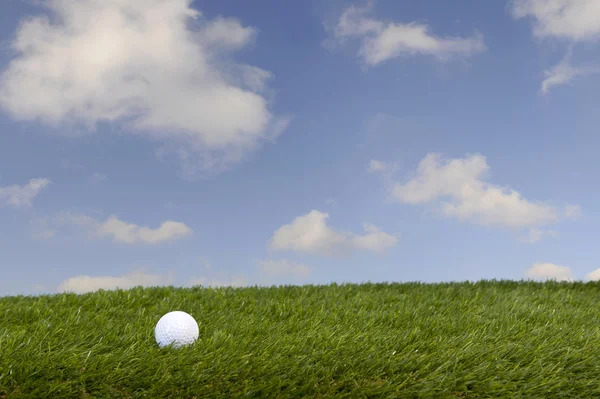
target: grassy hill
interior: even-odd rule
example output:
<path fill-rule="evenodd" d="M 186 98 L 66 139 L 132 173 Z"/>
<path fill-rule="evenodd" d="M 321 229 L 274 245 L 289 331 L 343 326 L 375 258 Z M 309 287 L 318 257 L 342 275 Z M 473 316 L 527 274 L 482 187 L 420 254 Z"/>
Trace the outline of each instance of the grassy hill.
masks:
<path fill-rule="evenodd" d="M 434 284 L 417 283 L 229 288 L 140 288 L 92 293 L 0 298 L 0 398 L 238 398 L 492 398 L 600 398 L 600 282 L 572 282 L 492 281 Z M 159 349 L 154 340 L 153 327 L 162 315 L 173 310 L 183 310 L 194 316 L 200 325 L 200 338 L 194 345 L 180 349 Z"/>

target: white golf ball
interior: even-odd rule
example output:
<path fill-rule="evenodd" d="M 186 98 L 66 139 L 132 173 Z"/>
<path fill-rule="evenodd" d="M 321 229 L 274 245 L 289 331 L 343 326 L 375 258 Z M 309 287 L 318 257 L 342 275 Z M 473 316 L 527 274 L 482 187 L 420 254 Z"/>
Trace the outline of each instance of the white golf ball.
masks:
<path fill-rule="evenodd" d="M 161 317 L 155 327 L 155 339 L 160 348 L 173 344 L 173 347 L 179 347 L 191 344 L 196 341 L 199 335 L 199 328 L 195 319 L 187 313 L 180 311 L 172 311 Z"/>

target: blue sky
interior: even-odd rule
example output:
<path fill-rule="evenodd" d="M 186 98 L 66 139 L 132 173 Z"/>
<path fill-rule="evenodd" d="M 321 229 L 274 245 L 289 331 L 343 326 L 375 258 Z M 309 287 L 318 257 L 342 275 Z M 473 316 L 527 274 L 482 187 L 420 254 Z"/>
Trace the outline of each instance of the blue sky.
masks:
<path fill-rule="evenodd" d="M 96 290 L 139 285 L 221 285 L 326 284 L 330 282 L 475 281 L 481 279 L 522 279 L 595 280 L 600 278 L 596 229 L 600 221 L 597 178 L 600 116 L 596 110 L 600 85 L 600 15 L 592 0 L 547 2 L 540 0 L 438 2 L 354 1 L 260 2 L 260 6 L 233 1 L 85 0 L 8 0 L 0 8 L 0 295 Z"/>

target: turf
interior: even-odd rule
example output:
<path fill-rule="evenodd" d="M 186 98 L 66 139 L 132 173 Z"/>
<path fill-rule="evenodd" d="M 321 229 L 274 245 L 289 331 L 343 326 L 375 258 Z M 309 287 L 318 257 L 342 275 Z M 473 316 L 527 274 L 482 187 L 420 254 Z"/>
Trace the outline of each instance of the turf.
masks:
<path fill-rule="evenodd" d="M 84 295 L 65 294 L 31 297 L 0 297 L 0 398 L 240 398 L 549 398 L 600 398 L 599 299 L 600 282 L 479 281 L 475 282 L 432 284 L 417 283 L 227 288 L 184 288 L 162 287 L 98 292 Z M 158 349 L 153 336 L 154 325 L 164 313 L 181 309 L 193 315 L 200 324 L 200 339 L 190 347 Z"/>

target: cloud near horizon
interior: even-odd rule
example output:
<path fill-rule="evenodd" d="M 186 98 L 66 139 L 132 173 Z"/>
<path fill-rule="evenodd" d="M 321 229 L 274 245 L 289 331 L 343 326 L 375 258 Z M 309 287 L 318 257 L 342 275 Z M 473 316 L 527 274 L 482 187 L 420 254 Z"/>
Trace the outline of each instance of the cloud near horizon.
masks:
<path fill-rule="evenodd" d="M 107 275 L 101 276 L 79 275 L 69 278 L 60 283 L 56 291 L 60 293 L 65 292 L 72 292 L 78 294 L 88 293 L 100 290 L 113 290 L 120 289 L 127 290 L 139 286 L 144 287 L 167 286 L 176 286 L 174 274 L 171 272 L 167 274 L 153 274 L 145 272 L 141 270 L 134 271 L 117 276 L 111 276 Z M 248 281 L 244 276 L 238 275 L 234 275 L 229 278 L 221 279 L 216 278 L 200 277 L 191 278 L 183 287 L 201 286 L 206 287 L 243 287 L 248 285 Z"/>
<path fill-rule="evenodd" d="M 539 262 L 534 264 L 525 271 L 525 277 L 529 279 L 541 281 L 549 280 L 564 281 L 568 282 L 581 281 L 583 280 L 574 278 L 572 270 L 570 267 L 548 263 Z M 589 281 L 596 281 L 600 280 L 600 268 L 598 268 L 586 275 L 584 280 Z"/>
<path fill-rule="evenodd" d="M 528 279 L 539 280 L 549 280 L 564 281 L 573 282 L 574 280 L 571 269 L 567 267 L 550 263 L 536 263 L 526 270 L 525 275 Z"/>
<path fill-rule="evenodd" d="M 15 55 L 0 76 L 0 107 L 18 121 L 38 121 L 57 128 L 75 124 L 94 130 L 100 122 L 113 122 L 127 132 L 162 142 L 174 153 L 184 149 L 188 152 L 186 163 L 198 158 L 195 164 L 198 169 L 223 169 L 235 164 L 264 141 L 273 139 L 287 127 L 290 118 L 277 118 L 269 110 L 267 82 L 273 74 L 258 67 L 235 62 L 230 54 L 251 45 L 255 41 L 257 29 L 242 25 L 238 19 L 219 17 L 209 20 L 191 6 L 192 0 L 131 0 L 126 2 L 119 0 L 50 0 L 42 4 L 49 14 L 25 19 L 19 26 L 11 45 Z"/>
<path fill-rule="evenodd" d="M 146 287 L 157 286 L 166 286 L 191 287 L 195 286 L 212 287 L 246 287 L 250 285 L 248 278 L 241 274 L 235 274 L 227 275 L 223 273 L 211 276 L 198 276 L 189 278 L 184 284 L 176 284 L 174 272 L 170 272 L 166 274 L 151 274 L 139 268 L 133 271 L 116 276 L 104 275 L 97 276 L 85 275 L 77 275 L 60 282 L 56 292 L 73 292 L 79 294 L 101 290 L 128 289 L 138 286 Z M 258 260 L 256 277 L 263 283 L 274 283 L 273 278 L 289 277 L 294 278 L 304 278 L 312 274 L 312 269 L 306 265 L 285 259 Z M 207 260 L 203 259 L 199 267 L 204 272 L 210 271 L 212 268 Z"/>
<path fill-rule="evenodd" d="M 147 273 L 141 270 L 137 270 L 118 276 L 101 276 L 79 275 L 69 278 L 60 283 L 56 292 L 71 292 L 80 294 L 102 290 L 128 289 L 139 286 L 146 287 L 176 285 L 174 276 L 171 272 L 165 275 Z M 577 280 L 573 276 L 571 268 L 551 263 L 536 263 L 525 270 L 524 275 L 526 279 L 541 281 L 551 280 L 573 282 Z M 285 260 L 268 260 L 259 262 L 259 270 L 266 276 L 273 276 L 290 275 L 298 277 L 306 277 L 311 269 L 306 266 Z M 186 284 L 180 287 L 202 286 L 207 287 L 246 287 L 250 285 L 246 277 L 238 273 L 224 278 L 195 277 L 188 280 Z M 600 281 L 600 267 L 586 275 L 586 281 Z"/>
<path fill-rule="evenodd" d="M 445 60 L 455 57 L 467 57 L 487 50 L 482 34 L 477 33 L 470 37 L 438 37 L 432 34 L 430 26 L 418 22 L 403 23 L 380 20 L 368 16 L 373 6 L 373 2 L 369 2 L 365 7 L 351 6 L 345 9 L 342 13 L 333 29 L 333 38 L 339 43 L 343 43 L 348 39 L 358 39 L 361 43 L 358 55 L 367 65 L 376 66 L 386 61 L 405 55 L 429 55 L 441 60 Z"/>
<path fill-rule="evenodd" d="M 119 276 L 98 276 L 80 275 L 69 278 L 60 283 L 57 289 L 58 292 L 72 292 L 78 294 L 97 291 L 101 289 L 106 290 L 122 289 L 124 290 L 139 286 L 147 287 L 156 286 L 167 286 L 173 284 L 174 279 L 172 274 L 164 275 L 146 273 L 140 270 L 138 270 Z"/>
<path fill-rule="evenodd" d="M 455 159 L 443 159 L 440 153 L 429 153 L 420 162 L 412 179 L 405 183 L 395 183 L 392 188 L 392 198 L 397 202 L 413 205 L 435 203 L 445 216 L 481 225 L 517 228 L 533 227 L 552 224 L 566 218 L 576 218 L 581 210 L 578 205 L 568 205 L 563 209 L 538 201 L 533 202 L 524 198 L 520 193 L 513 189 L 492 184 L 485 181 L 489 168 L 485 157 L 477 154 Z"/>
<path fill-rule="evenodd" d="M 269 243 L 271 249 L 281 251 L 285 250 L 330 256 L 346 255 L 355 250 L 362 250 L 374 252 L 382 252 L 396 245 L 398 241 L 396 237 L 381 231 L 376 226 L 364 224 L 365 235 L 361 235 L 348 232 L 336 231 L 327 225 L 328 214 L 313 209 L 308 214 L 297 217 L 289 224 L 284 225 L 275 232 Z"/>

